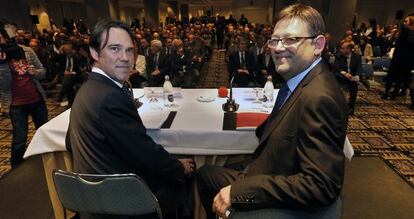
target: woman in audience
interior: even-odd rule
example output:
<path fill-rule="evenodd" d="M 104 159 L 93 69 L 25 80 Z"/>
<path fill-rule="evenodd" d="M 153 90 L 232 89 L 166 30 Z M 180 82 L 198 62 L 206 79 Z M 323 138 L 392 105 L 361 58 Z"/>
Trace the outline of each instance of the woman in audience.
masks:
<path fill-rule="evenodd" d="M 360 39 L 360 42 L 358 46 L 357 45 L 355 49 L 355 53 L 356 53 L 364 57 L 366 63 L 371 64 L 372 64 L 373 56 L 373 51 L 372 47 L 370 43 L 368 43 L 367 38 L 364 36 L 363 35 Z"/>
<path fill-rule="evenodd" d="M 26 59 L 24 50 L 20 46 L 16 45 L 7 49 L 6 54 L 12 77 L 11 90 L 12 98 L 10 110 L 10 116 L 13 128 L 13 136 L 11 150 L 11 166 L 14 168 L 23 161 L 23 156 L 25 152 L 26 148 L 28 129 L 28 117 L 31 116 L 36 128 L 36 129 L 48 121 L 48 113 L 45 102 L 45 92 L 40 84 L 39 80 L 44 77 L 44 70 L 43 74 L 36 71 L 36 67 Z"/>

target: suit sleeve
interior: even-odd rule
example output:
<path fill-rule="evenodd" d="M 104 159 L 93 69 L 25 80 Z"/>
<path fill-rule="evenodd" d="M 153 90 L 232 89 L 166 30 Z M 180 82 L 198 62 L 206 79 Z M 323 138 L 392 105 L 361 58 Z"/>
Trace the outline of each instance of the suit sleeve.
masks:
<path fill-rule="evenodd" d="M 237 75 L 237 63 L 236 56 L 233 52 L 233 54 L 230 54 L 229 59 L 228 67 L 228 71 L 230 75 L 230 77 L 231 79 L 233 75 Z"/>
<path fill-rule="evenodd" d="M 338 80 L 346 80 L 345 76 L 340 72 L 342 71 L 347 71 L 344 69 L 343 68 L 341 64 L 341 60 L 343 60 L 340 56 L 336 56 L 335 59 L 333 66 L 333 71 L 335 75 Z"/>
<path fill-rule="evenodd" d="M 172 181 L 185 182 L 184 169 L 181 163 L 170 155 L 161 145 L 155 143 L 151 137 L 147 135 L 146 130 L 132 102 L 122 93 L 118 92 L 107 96 L 104 101 L 105 105 L 100 109 L 100 115 L 103 129 L 103 133 L 109 143 L 122 160 L 126 162 L 131 166 L 145 171 L 155 175 L 168 181 Z"/>
<path fill-rule="evenodd" d="M 362 65 L 361 56 L 359 55 L 357 55 L 356 62 L 356 66 L 355 75 L 362 75 Z"/>
<path fill-rule="evenodd" d="M 298 166 L 299 171 L 290 175 L 258 175 L 250 176 L 232 183 L 231 194 L 232 206 L 236 209 L 248 209 L 260 207 L 287 207 L 292 208 L 315 207 L 320 207 L 329 205 L 335 201 L 339 196 L 342 188 L 344 171 L 344 156 L 342 152 L 346 130 L 346 123 L 342 113 L 335 101 L 333 97 L 322 97 L 315 100 L 308 100 L 305 105 L 303 114 L 296 139 L 291 139 L 291 147 L 296 147 L 297 159 Z"/>

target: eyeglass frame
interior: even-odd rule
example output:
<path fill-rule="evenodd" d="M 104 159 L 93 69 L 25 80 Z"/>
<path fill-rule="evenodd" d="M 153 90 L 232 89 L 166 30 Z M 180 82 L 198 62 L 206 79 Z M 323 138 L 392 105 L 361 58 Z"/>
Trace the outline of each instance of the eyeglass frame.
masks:
<path fill-rule="evenodd" d="M 279 43 L 280 41 L 283 47 L 288 47 L 293 45 L 299 42 L 300 40 L 305 39 L 314 39 L 319 35 L 313 35 L 315 36 L 299 37 L 290 37 L 274 38 L 267 41 L 267 45 L 271 48 L 276 48 Z M 287 43 L 284 41 L 288 39 L 294 41 L 294 42 L 286 44 Z M 272 41 L 276 41 L 277 42 L 273 45 Z"/>

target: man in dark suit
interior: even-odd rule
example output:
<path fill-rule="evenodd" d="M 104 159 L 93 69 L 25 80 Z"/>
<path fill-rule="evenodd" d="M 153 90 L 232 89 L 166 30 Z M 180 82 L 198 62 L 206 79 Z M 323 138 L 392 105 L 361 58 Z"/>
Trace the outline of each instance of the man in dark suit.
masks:
<path fill-rule="evenodd" d="M 191 57 L 189 53 L 185 52 L 184 47 L 183 49 L 182 41 L 177 39 L 176 42 L 179 45 L 174 48 L 174 53 L 171 54 L 171 70 L 172 82 L 174 86 L 178 87 L 189 88 L 193 86 L 194 76 L 192 65 Z"/>
<path fill-rule="evenodd" d="M 275 87 L 280 87 L 280 86 L 284 80 L 283 79 L 280 75 L 276 73 L 275 65 L 273 60 L 272 58 L 270 46 L 269 48 L 267 44 L 264 47 L 264 52 L 258 56 L 256 79 L 257 84 L 262 87 L 265 85 L 268 76 L 272 76 L 272 79 Z"/>
<path fill-rule="evenodd" d="M 259 139 L 259 144 L 252 157 L 241 164 L 235 169 L 213 166 L 205 166 L 199 169 L 196 177 L 198 190 L 204 207 L 209 218 L 214 218 L 213 212 L 223 218 L 227 218 L 226 211 L 231 208 L 237 211 L 266 208 L 275 208 L 277 212 L 286 209 L 294 209 L 286 218 L 300 218 L 300 213 L 317 210 L 324 211 L 325 207 L 341 205 L 339 197 L 343 185 L 344 173 L 344 158 L 343 147 L 345 140 L 347 125 L 347 109 L 345 99 L 334 76 L 321 61 L 321 55 L 325 44 L 324 31 L 324 23 L 321 15 L 314 9 L 309 6 L 299 5 L 291 5 L 280 12 L 276 25 L 269 44 L 272 48 L 272 53 L 276 66 L 276 70 L 286 81 L 279 92 L 273 111 L 267 120 L 257 128 L 256 134 Z M 339 218 L 340 212 L 335 214 Z"/>
<path fill-rule="evenodd" d="M 234 78 L 234 82 L 237 86 L 242 87 L 249 87 L 249 85 L 254 84 L 255 74 L 255 69 L 256 65 L 254 61 L 254 57 L 251 51 L 247 50 L 247 40 L 244 38 L 240 38 L 238 44 L 238 50 L 230 54 L 228 66 L 229 78 L 230 81 L 233 76 Z"/>
<path fill-rule="evenodd" d="M 59 74 L 63 76 L 62 88 L 58 98 L 59 103 L 64 100 L 62 99 L 66 96 L 68 100 L 69 107 L 71 107 L 75 97 L 76 92 L 75 85 L 83 83 L 82 73 L 80 67 L 80 57 L 77 56 L 72 44 L 68 43 L 61 46 L 61 54 L 58 55 L 57 60 L 59 64 L 59 68 L 58 70 Z"/>
<path fill-rule="evenodd" d="M 190 159 L 175 159 L 160 145 L 154 142 L 151 137 L 146 134 L 146 130 L 132 100 L 132 95 L 124 84 L 128 77 L 134 61 L 134 51 L 133 38 L 126 24 L 116 21 L 102 20 L 97 23 L 91 36 L 90 52 L 94 62 L 92 70 L 88 80 L 80 89 L 72 107 L 66 141 L 67 148 L 73 152 L 74 171 L 81 173 L 98 174 L 135 173 L 144 179 L 159 201 L 163 214 L 173 213 L 178 206 L 183 204 L 186 179 L 193 171 L 194 165 Z"/>
<path fill-rule="evenodd" d="M 170 61 L 167 55 L 163 52 L 162 51 L 162 42 L 159 40 L 152 40 L 150 44 L 150 54 L 148 57 L 146 61 L 147 65 L 146 69 L 147 73 L 147 85 L 153 87 L 162 86 L 164 81 L 165 75 L 169 75 L 170 73 Z"/>
<path fill-rule="evenodd" d="M 361 75 L 362 71 L 362 67 L 361 56 L 357 54 L 352 51 L 353 47 L 354 47 L 352 41 L 346 41 L 342 43 L 340 49 L 340 54 L 335 58 L 334 67 L 335 74 L 337 78 L 339 83 L 347 86 L 349 90 L 349 96 L 348 107 L 349 113 L 351 116 L 354 112 L 357 95 L 358 89 L 359 76 Z"/>

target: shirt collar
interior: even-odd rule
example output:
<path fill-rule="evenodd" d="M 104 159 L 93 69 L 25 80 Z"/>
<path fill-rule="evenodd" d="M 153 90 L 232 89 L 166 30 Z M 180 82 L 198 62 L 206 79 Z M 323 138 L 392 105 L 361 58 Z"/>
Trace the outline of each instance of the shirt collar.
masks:
<path fill-rule="evenodd" d="M 97 67 L 92 67 L 92 72 L 94 72 L 102 75 L 108 78 L 112 81 L 118 86 L 121 88 L 124 86 L 119 82 L 114 80 L 110 77 L 101 69 Z"/>
<path fill-rule="evenodd" d="M 308 68 L 299 74 L 292 78 L 287 81 L 287 84 L 289 88 L 290 92 L 293 92 L 306 75 L 321 61 L 321 57 L 320 57 L 312 63 Z"/>

